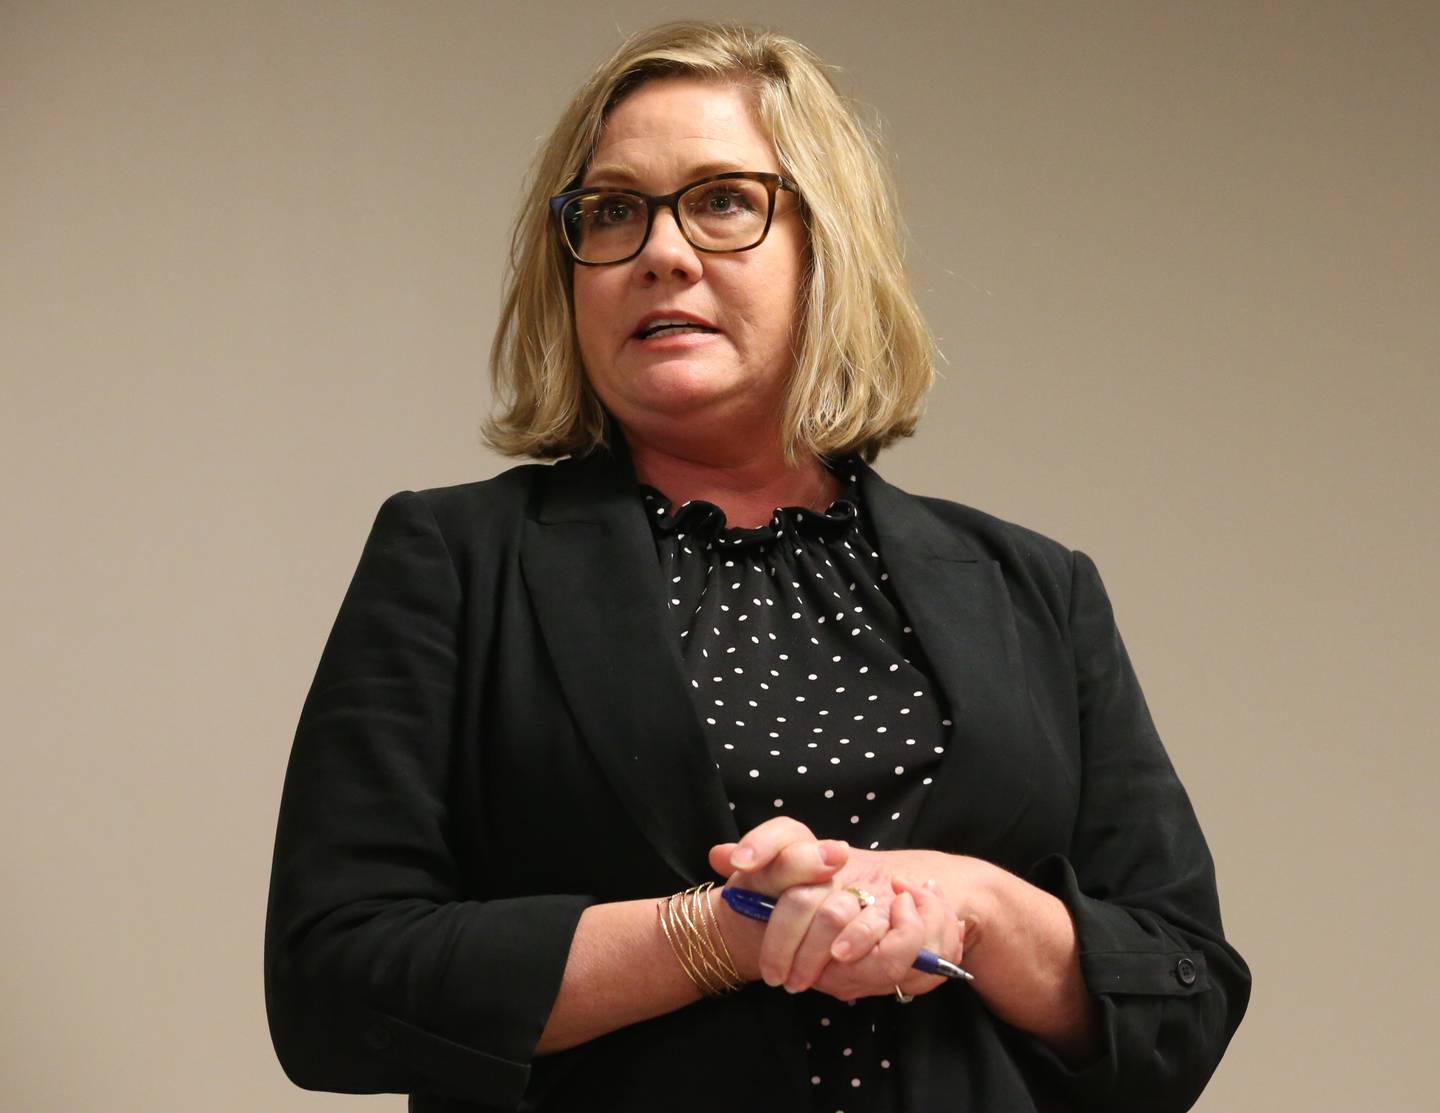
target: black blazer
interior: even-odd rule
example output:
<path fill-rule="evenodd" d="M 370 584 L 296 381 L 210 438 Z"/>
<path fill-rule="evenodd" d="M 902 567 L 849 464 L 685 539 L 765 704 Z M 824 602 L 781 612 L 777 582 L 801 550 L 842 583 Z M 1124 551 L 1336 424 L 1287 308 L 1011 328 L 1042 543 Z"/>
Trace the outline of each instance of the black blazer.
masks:
<path fill-rule="evenodd" d="M 552 466 L 523 465 L 485 482 L 392 496 L 381 508 L 319 665 L 293 745 L 280 809 L 265 939 L 265 989 L 272 1039 L 289 1078 L 311 1090 L 410 1093 L 412 1111 L 799 1110 L 809 1107 L 802 1034 L 789 995 L 757 984 L 537 1060 L 532 1053 L 557 993 L 576 921 L 589 903 L 665 895 L 709 878 L 707 848 L 739 836 L 686 690 L 679 649 L 668 627 L 655 549 L 626 457 L 602 453 Z M 954 715 L 945 760 L 904 844 L 978 856 L 1019 874 L 1063 899 L 1076 921 L 1085 980 L 1104 1010 L 1104 1053 L 1085 1069 L 1069 1070 L 1036 1041 L 994 1019 L 966 986 L 949 985 L 896 1009 L 899 1075 L 908 1110 L 1185 1110 L 1196 1099 L 1241 1018 L 1249 996 L 1249 970 L 1223 938 L 1211 859 L 1189 803 L 1156 734 L 1092 561 L 1034 533 L 955 503 L 906 495 L 863 466 L 860 491 L 893 585 Z"/>

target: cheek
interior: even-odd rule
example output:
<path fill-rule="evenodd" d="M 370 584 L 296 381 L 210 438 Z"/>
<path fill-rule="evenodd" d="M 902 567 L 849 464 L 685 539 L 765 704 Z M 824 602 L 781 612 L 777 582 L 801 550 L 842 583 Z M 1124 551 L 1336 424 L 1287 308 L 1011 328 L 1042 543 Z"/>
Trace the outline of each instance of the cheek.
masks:
<path fill-rule="evenodd" d="M 577 272 L 572 281 L 571 294 L 572 309 L 577 333 L 584 335 L 594 317 L 593 306 L 594 302 L 592 284 L 584 277 L 585 273 L 582 269 L 577 267 Z"/>
<path fill-rule="evenodd" d="M 797 275 L 776 276 L 777 281 L 766 285 L 757 308 L 757 320 L 762 321 L 764 334 L 771 345 L 788 347 L 797 326 L 800 303 Z"/>
<path fill-rule="evenodd" d="M 802 304 L 805 261 L 803 248 L 799 243 L 787 243 L 784 250 L 777 252 L 777 258 L 771 269 L 760 302 L 768 333 L 779 343 L 788 345 L 798 327 Z"/>
<path fill-rule="evenodd" d="M 590 359 L 603 351 L 607 321 L 613 319 L 613 313 L 607 313 L 602 283 L 597 282 L 589 268 L 578 268 L 572 284 L 572 305 L 577 339 L 583 358 Z"/>

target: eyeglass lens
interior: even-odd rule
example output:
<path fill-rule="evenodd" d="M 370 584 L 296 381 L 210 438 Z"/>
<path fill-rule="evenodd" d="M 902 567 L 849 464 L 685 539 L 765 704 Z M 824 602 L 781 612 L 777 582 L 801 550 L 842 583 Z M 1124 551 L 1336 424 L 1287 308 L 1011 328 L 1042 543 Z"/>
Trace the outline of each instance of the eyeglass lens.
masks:
<path fill-rule="evenodd" d="M 695 247 L 713 251 L 739 251 L 755 246 L 763 236 L 770 215 L 771 193 L 763 183 L 745 179 L 730 179 L 699 184 L 681 195 L 675 205 L 681 231 Z M 647 200 L 629 193 L 597 191 L 571 199 L 562 212 L 562 223 L 568 243 L 577 256 L 586 262 L 601 263 L 621 260 L 639 252 L 650 224 Z"/>

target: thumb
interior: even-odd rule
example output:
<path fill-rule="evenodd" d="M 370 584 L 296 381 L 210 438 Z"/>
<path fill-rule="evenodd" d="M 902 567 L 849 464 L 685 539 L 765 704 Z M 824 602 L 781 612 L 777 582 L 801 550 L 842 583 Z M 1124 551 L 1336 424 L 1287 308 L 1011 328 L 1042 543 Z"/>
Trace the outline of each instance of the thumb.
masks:
<path fill-rule="evenodd" d="M 730 864 L 730 860 L 735 848 L 739 844 L 732 842 L 715 845 L 708 851 L 708 862 L 712 870 L 718 875 L 728 878 L 734 871 Z"/>

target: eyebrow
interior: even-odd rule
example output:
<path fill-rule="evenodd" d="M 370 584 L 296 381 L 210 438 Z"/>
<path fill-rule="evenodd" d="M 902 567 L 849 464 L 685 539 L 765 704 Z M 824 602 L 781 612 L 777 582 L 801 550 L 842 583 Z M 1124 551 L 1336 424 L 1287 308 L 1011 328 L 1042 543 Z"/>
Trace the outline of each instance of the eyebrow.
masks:
<path fill-rule="evenodd" d="M 623 185 L 636 186 L 640 180 L 638 175 L 628 167 L 616 164 L 606 164 L 590 168 L 582 180 L 583 186 L 606 185 Z M 731 159 L 720 159 L 694 165 L 689 168 L 686 183 L 717 174 L 746 170 L 746 167 Z"/>

